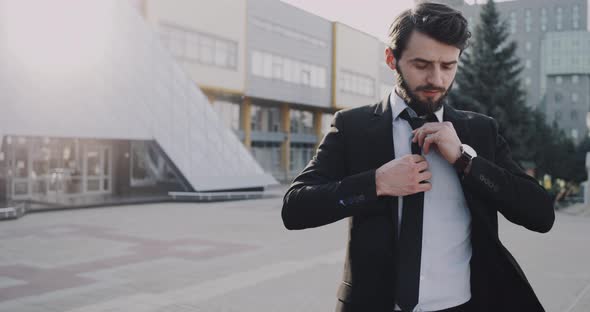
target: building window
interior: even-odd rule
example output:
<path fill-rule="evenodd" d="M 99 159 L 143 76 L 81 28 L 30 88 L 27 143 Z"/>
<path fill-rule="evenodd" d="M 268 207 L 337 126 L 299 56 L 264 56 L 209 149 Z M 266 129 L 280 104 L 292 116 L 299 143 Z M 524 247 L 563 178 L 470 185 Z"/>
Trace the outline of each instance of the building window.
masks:
<path fill-rule="evenodd" d="M 555 102 L 556 104 L 560 104 L 562 99 L 562 97 L 561 93 L 557 92 L 556 91 L 554 98 L 555 96 Z"/>
<path fill-rule="evenodd" d="M 290 175 L 293 176 L 297 175 L 309 162 L 312 158 L 314 154 L 315 150 L 315 145 L 308 143 L 292 143 L 290 146 Z"/>
<path fill-rule="evenodd" d="M 525 67 L 528 68 L 526 69 L 531 68 L 531 61 L 530 59 L 526 59 L 525 62 Z"/>
<path fill-rule="evenodd" d="M 166 29 L 164 28 L 161 35 L 163 43 L 167 46 L 172 55 L 177 58 L 181 58 L 184 57 L 185 51 L 185 38 L 184 34 L 181 30 L 173 29 Z"/>
<path fill-rule="evenodd" d="M 269 173 L 278 178 L 284 178 L 284 173 L 281 167 L 281 150 L 280 143 L 276 142 L 267 142 L 253 141 L 251 147 L 251 152 L 253 156 L 264 170 Z"/>
<path fill-rule="evenodd" d="M 290 109 L 290 132 L 298 134 L 306 134 L 310 135 L 314 134 L 314 114 L 309 111 L 300 110 L 296 109 Z"/>
<path fill-rule="evenodd" d="M 561 85 L 563 82 L 563 78 L 560 76 L 556 76 L 555 80 L 556 82 L 556 84 Z"/>
<path fill-rule="evenodd" d="M 571 96 L 572 102 L 577 102 L 579 97 L 578 98 L 578 93 L 573 92 Z"/>
<path fill-rule="evenodd" d="M 198 62 L 200 59 L 200 53 L 199 36 L 192 33 L 185 33 L 186 46 L 186 50 L 174 55 L 178 58 L 183 58 L 185 57 L 191 61 Z"/>
<path fill-rule="evenodd" d="M 237 42 L 212 35 L 173 25 L 162 23 L 160 26 L 160 35 L 163 45 L 167 47 L 171 54 L 178 59 L 190 62 L 195 62 L 207 65 L 237 70 Z"/>
<path fill-rule="evenodd" d="M 334 115 L 329 113 L 325 113 L 323 114 L 322 115 L 322 136 L 324 136 L 330 131 L 331 127 L 331 123 Z"/>
<path fill-rule="evenodd" d="M 280 111 L 278 107 L 268 107 L 256 105 L 252 105 L 250 115 L 251 113 L 251 127 L 253 131 L 268 132 L 281 132 Z"/>
<path fill-rule="evenodd" d="M 541 31 L 544 32 L 547 30 L 547 12 L 546 8 L 542 8 L 541 11 Z"/>
<path fill-rule="evenodd" d="M 282 58 L 278 56 L 272 56 L 271 59 L 272 66 L 271 72 L 272 70 L 272 79 L 283 80 L 285 80 L 283 74 L 283 69 L 284 67 Z"/>
<path fill-rule="evenodd" d="M 240 121 L 240 105 L 236 103 L 229 102 L 223 101 L 214 101 L 213 108 L 223 123 L 225 125 L 229 128 L 235 131 L 239 131 Z"/>
<path fill-rule="evenodd" d="M 575 57 L 572 57 L 571 61 L 574 66 L 577 66 L 579 63 L 579 58 L 577 56 L 573 56 Z"/>
<path fill-rule="evenodd" d="M 350 72 L 351 71 L 342 70 L 340 73 L 340 91 L 347 93 L 369 97 L 375 97 L 375 80 L 371 77 L 356 73 Z"/>
<path fill-rule="evenodd" d="M 198 60 L 199 60 L 204 64 L 209 64 L 209 65 L 213 64 L 215 55 L 215 42 L 213 38 L 205 37 L 199 39 L 199 53 L 200 54 Z M 189 59 L 193 60 L 196 58 L 192 57 L 188 57 Z"/>
<path fill-rule="evenodd" d="M 257 52 L 258 51 L 253 51 L 251 59 L 251 71 L 252 75 L 257 76 L 264 76 L 264 75 L 263 66 L 264 68 L 263 59 L 263 53 Z"/>
<path fill-rule="evenodd" d="M 578 29 L 579 27 L 579 6 L 578 4 L 574 4 L 572 8 L 572 25 L 573 29 Z"/>
<path fill-rule="evenodd" d="M 311 69 L 309 65 L 305 64 L 302 66 L 301 75 L 301 84 L 304 85 L 311 85 Z"/>
<path fill-rule="evenodd" d="M 554 116 L 555 121 L 559 122 L 561 119 L 561 111 L 556 111 Z"/>
<path fill-rule="evenodd" d="M 578 138 L 578 130 L 576 129 L 572 129 L 571 131 L 571 135 L 572 139 L 577 140 Z"/>
<path fill-rule="evenodd" d="M 529 41 L 528 40 L 525 44 L 525 49 L 527 52 L 531 51 L 531 42 Z"/>
<path fill-rule="evenodd" d="M 517 16 L 516 12 L 512 11 L 510 14 L 510 33 L 514 34 L 515 32 L 516 34 L 517 26 Z"/>
<path fill-rule="evenodd" d="M 530 77 L 526 77 L 525 80 L 525 84 L 526 86 L 530 86 L 531 82 L 531 78 Z"/>
<path fill-rule="evenodd" d="M 577 75 L 572 75 L 572 82 L 573 84 L 577 84 L 579 81 L 579 76 Z"/>
<path fill-rule="evenodd" d="M 572 40 L 572 46 L 574 47 L 578 47 L 579 45 L 579 41 L 577 39 L 573 39 L 575 40 Z"/>
<path fill-rule="evenodd" d="M 270 53 L 256 50 L 252 51 L 251 62 L 251 71 L 252 75 L 269 79 L 278 80 L 294 84 L 307 86 L 315 88 L 325 89 L 327 84 L 327 69 L 324 67 L 281 56 L 274 55 Z"/>
<path fill-rule="evenodd" d="M 284 37 L 295 40 L 299 41 L 322 48 L 326 48 L 328 44 L 326 41 L 320 39 L 315 37 L 275 23 L 266 20 L 258 17 L 252 17 L 250 20 L 252 21 L 253 25 L 257 27 L 266 31 L 272 32 Z"/>
<path fill-rule="evenodd" d="M 563 8 L 561 7 L 557 7 L 556 10 L 556 30 L 562 30 L 563 24 Z"/>
<path fill-rule="evenodd" d="M 531 9 L 525 9 L 525 32 L 530 32 L 531 30 L 532 22 L 532 18 Z"/>
<path fill-rule="evenodd" d="M 571 110 L 570 114 L 570 118 L 572 121 L 576 121 L 578 116 L 577 111 L 575 110 Z"/>

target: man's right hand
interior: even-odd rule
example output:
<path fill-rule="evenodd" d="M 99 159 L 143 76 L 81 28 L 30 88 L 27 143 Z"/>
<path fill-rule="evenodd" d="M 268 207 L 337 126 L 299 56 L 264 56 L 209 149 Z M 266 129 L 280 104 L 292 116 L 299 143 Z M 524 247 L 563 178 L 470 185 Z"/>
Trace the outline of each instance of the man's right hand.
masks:
<path fill-rule="evenodd" d="M 425 158 L 421 155 L 410 154 L 399 158 L 392 160 L 378 168 L 375 175 L 377 196 L 404 196 L 416 193 L 429 191 L 432 187 L 430 183 L 426 181 L 432 177 L 432 173 L 427 170 L 428 164 Z M 419 183 L 425 181 L 427 183 Z"/>

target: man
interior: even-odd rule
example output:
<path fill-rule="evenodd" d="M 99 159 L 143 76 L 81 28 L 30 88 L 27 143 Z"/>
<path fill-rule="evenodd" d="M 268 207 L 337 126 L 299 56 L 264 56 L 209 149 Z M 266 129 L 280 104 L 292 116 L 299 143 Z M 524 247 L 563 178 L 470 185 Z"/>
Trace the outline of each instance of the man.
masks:
<path fill-rule="evenodd" d="M 506 142 L 498 133 L 497 123 L 491 118 L 477 113 L 457 110 L 446 104 L 445 99 L 455 77 L 458 59 L 470 36 L 465 18 L 459 12 L 441 4 L 423 3 L 397 16 L 390 29 L 390 46 L 385 52 L 387 66 L 396 71 L 397 83 L 391 95 L 378 104 L 341 111 L 335 114 L 332 127 L 320 145 L 315 156 L 291 185 L 285 196 L 282 211 L 283 222 L 288 229 L 301 229 L 321 226 L 349 217 L 349 237 L 343 280 L 338 292 L 337 311 L 373 312 L 384 311 L 544 311 L 521 269 L 499 240 L 497 211 L 510 221 L 531 230 L 543 233 L 549 231 L 554 221 L 554 213 L 549 196 L 536 180 L 526 175 L 512 158 Z"/>

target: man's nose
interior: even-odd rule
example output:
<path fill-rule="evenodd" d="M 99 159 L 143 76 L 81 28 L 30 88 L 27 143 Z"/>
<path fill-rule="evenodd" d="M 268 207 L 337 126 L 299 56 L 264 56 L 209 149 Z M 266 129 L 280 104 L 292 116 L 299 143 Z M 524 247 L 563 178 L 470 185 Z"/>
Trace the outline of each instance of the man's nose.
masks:
<path fill-rule="evenodd" d="M 437 66 L 433 66 L 427 78 L 427 82 L 432 85 L 437 86 L 443 86 L 443 77 L 441 69 Z"/>

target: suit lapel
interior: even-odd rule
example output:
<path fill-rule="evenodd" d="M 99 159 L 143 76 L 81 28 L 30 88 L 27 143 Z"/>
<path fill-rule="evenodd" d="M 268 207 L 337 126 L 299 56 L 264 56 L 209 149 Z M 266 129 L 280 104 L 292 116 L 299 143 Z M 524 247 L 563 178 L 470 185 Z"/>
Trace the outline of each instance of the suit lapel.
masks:
<path fill-rule="evenodd" d="M 389 103 L 389 95 L 376 106 L 366 131 L 366 138 L 369 143 L 367 153 L 367 158 L 370 168 L 377 168 L 395 158 L 392 128 L 392 114 L 391 107 Z"/>
<path fill-rule="evenodd" d="M 375 169 L 395 158 L 394 144 L 393 139 L 392 111 L 388 95 L 376 106 L 366 131 L 366 135 L 368 146 L 366 155 L 369 167 Z M 395 234 L 397 232 L 398 218 L 398 197 L 388 196 L 380 199 L 385 201 L 388 208 L 391 212 L 391 217 Z"/>

